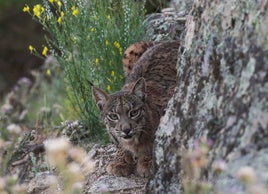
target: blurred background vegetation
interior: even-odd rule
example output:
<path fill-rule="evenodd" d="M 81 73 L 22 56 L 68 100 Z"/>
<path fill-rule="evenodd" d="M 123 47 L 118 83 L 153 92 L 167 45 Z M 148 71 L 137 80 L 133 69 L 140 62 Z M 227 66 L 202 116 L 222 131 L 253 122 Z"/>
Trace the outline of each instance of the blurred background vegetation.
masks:
<path fill-rule="evenodd" d="M 57 69 L 57 75 L 54 71 L 54 76 L 47 71 L 48 67 L 52 62 L 32 55 L 28 49 L 29 45 L 36 45 L 36 49 L 41 49 L 45 43 L 44 32 L 41 25 L 34 21 L 30 15 L 24 13 L 22 10 L 25 4 L 31 6 L 42 1 L 26 0 L 0 1 L 0 35 L 1 39 L 0 46 L 0 103 L 1 110 L 0 117 L 0 124 L 1 134 L 5 133 L 6 127 L 10 124 L 17 124 L 26 129 L 35 126 L 59 125 L 62 120 L 63 122 L 64 104 L 65 88 L 62 76 L 58 66 L 53 65 L 53 69 Z M 74 117 L 69 118 L 74 120 Z"/>
<path fill-rule="evenodd" d="M 35 2 L 32 0 L 11 0 L 9 1 L 0 1 L 0 38 L 1 36 L 0 46 L 0 101 L 4 96 L 18 80 L 18 78 L 23 76 L 30 77 L 29 72 L 32 69 L 38 68 L 42 64 L 42 60 L 30 55 L 27 49 L 27 45 L 31 42 L 35 42 L 42 46 L 44 40 L 41 28 L 42 27 L 32 20 L 31 17 L 25 14 L 21 10 L 25 3 L 32 4 Z"/>
<path fill-rule="evenodd" d="M 83 134 L 88 134 L 90 141 L 108 141 L 104 126 L 100 123 L 99 113 L 92 99 L 90 81 L 110 93 L 120 89 L 124 81 L 121 61 L 124 50 L 132 43 L 141 40 L 143 29 L 143 21 L 145 13 L 144 1 L 137 2 L 130 0 L 122 2 L 117 0 L 109 1 L 90 1 L 80 0 L 74 1 L 20 0 L 0 1 L 0 35 L 2 39 L 0 43 L 0 105 L 1 109 L 0 118 L 0 131 L 2 137 L 8 137 L 6 129 L 10 124 L 15 124 L 24 130 L 34 127 L 38 127 L 46 130 L 60 125 L 67 120 L 81 120 L 85 125 Z M 42 10 L 35 9 L 37 4 L 41 4 Z M 23 11 L 23 8 L 29 8 L 29 11 Z M 45 47 L 49 50 L 43 53 Z M 41 17 L 36 16 L 40 11 Z"/>
<path fill-rule="evenodd" d="M 7 1 L 0 1 L 0 109 L 0 137 L 8 137 L 7 127 L 11 124 L 15 124 L 25 131 L 30 128 L 41 128 L 44 132 L 67 121 L 81 120 L 85 126 L 82 132 L 91 141 L 107 142 L 107 135 L 105 131 L 105 127 L 101 124 L 95 103 L 92 99 L 90 82 L 111 93 L 120 89 L 124 81 L 121 59 L 124 51 L 130 44 L 142 40 L 143 32 L 143 21 L 146 13 L 160 10 L 168 1 L 157 0 L 139 1 L 128 0 L 124 1 L 116 0 L 107 0 L 103 1 L 93 0 L 89 1 L 85 0 L 64 1 L 56 0 L 11 0 Z M 48 49 L 44 54 L 44 48 Z"/>

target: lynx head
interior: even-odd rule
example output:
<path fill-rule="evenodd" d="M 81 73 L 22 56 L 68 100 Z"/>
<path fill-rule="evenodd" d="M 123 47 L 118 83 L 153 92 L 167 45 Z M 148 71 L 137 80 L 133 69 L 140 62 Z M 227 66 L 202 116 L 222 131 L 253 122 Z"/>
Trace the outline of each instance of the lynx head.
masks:
<path fill-rule="evenodd" d="M 146 116 L 146 103 L 145 84 L 145 80 L 141 77 L 134 85 L 134 87 L 129 91 L 120 91 L 110 95 L 107 94 L 98 88 L 94 87 L 92 88 L 93 96 L 102 115 L 102 118 L 105 124 L 112 139 L 117 143 L 121 142 L 138 141 L 142 133 L 146 133 L 145 126 L 148 119 Z"/>

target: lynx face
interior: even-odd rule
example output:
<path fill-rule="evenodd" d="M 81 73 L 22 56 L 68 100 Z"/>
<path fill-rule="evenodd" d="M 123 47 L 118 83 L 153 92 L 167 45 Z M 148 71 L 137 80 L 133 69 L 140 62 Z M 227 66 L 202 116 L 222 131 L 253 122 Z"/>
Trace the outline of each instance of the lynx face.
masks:
<path fill-rule="evenodd" d="M 116 143 L 139 143 L 140 137 L 144 134 L 150 132 L 146 130 L 148 120 L 146 112 L 145 93 L 145 83 L 143 78 L 137 81 L 137 82 L 131 91 L 120 91 L 112 95 L 108 95 L 99 89 L 97 88 L 93 88 L 93 95 L 102 114 L 102 117 L 108 131 L 112 139 Z"/>
<path fill-rule="evenodd" d="M 146 122 L 144 117 L 145 113 L 144 106 L 144 102 L 138 97 L 132 94 L 122 94 L 118 93 L 120 94 L 110 95 L 110 99 L 107 103 L 107 109 L 103 113 L 103 118 L 106 125 L 112 137 L 116 141 L 129 141 L 135 139 L 135 141 L 139 141 L 138 140 L 143 131 L 143 126 Z"/>

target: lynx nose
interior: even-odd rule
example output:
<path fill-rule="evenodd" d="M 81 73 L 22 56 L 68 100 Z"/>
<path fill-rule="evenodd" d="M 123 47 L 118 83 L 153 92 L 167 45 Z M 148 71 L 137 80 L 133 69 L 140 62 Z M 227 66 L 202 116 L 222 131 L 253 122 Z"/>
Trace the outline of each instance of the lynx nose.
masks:
<path fill-rule="evenodd" d="M 129 135 L 129 134 L 131 130 L 130 128 L 127 128 L 122 131 L 126 134 L 124 135 Z"/>

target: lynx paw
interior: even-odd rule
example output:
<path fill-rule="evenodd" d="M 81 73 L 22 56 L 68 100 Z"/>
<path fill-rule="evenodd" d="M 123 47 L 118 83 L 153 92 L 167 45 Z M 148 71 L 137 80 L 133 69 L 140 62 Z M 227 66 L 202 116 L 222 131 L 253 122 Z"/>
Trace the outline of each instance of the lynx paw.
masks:
<path fill-rule="evenodd" d="M 126 176 L 124 177 L 131 175 L 133 173 L 134 169 L 134 167 L 126 163 L 120 162 L 111 162 L 107 167 L 106 169 L 109 174 L 119 176 Z"/>
<path fill-rule="evenodd" d="M 150 157 L 142 157 L 144 158 L 140 158 L 138 161 L 137 167 L 137 171 L 139 175 L 139 176 L 144 177 L 149 177 L 151 174 L 152 158 Z"/>

